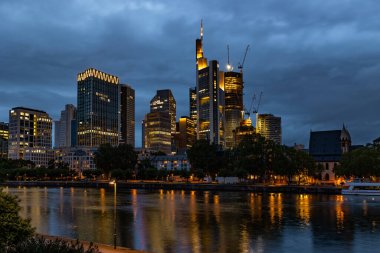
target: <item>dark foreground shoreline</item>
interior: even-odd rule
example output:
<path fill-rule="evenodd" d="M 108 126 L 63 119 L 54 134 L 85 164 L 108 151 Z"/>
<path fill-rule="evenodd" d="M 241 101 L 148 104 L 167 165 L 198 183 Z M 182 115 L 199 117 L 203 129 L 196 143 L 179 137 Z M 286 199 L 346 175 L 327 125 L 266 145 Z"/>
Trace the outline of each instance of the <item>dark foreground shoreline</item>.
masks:
<path fill-rule="evenodd" d="M 319 194 L 341 194 L 341 188 L 330 186 L 309 186 L 287 185 L 269 185 L 227 184 L 179 183 L 157 182 L 125 182 L 121 181 L 117 183 L 117 189 L 137 189 L 158 190 L 162 189 L 167 190 L 203 191 L 219 191 L 242 192 L 273 193 Z M 112 189 L 114 186 L 105 181 L 9 181 L 1 183 L 0 186 L 17 187 L 66 187 L 89 188 L 108 188 Z"/>

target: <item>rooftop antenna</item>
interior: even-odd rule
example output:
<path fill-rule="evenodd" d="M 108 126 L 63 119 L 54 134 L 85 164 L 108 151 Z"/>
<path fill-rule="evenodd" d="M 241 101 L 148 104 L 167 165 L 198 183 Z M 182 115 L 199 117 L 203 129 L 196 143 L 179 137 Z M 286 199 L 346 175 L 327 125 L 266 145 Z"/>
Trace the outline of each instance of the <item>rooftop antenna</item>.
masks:
<path fill-rule="evenodd" d="M 228 60 L 226 68 L 227 68 L 227 71 L 232 71 L 233 69 L 232 65 L 230 63 L 229 46 L 228 44 L 227 46 Z"/>

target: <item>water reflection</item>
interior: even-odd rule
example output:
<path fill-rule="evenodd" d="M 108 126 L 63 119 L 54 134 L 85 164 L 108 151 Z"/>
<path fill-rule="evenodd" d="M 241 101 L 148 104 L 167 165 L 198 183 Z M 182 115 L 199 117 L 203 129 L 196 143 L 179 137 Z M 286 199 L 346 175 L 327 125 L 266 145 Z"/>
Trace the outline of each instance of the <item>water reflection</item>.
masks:
<path fill-rule="evenodd" d="M 117 214 L 116 224 L 118 245 L 155 252 L 294 252 L 321 252 L 325 251 L 348 252 L 372 252 L 374 248 L 380 246 L 378 225 L 380 221 L 380 202 L 372 199 L 358 198 L 348 199 L 341 196 L 268 194 L 182 191 L 164 190 L 155 191 L 131 190 L 117 190 Z M 113 243 L 113 210 L 114 200 L 113 189 L 47 188 L 6 188 L 5 190 L 18 195 L 22 208 L 21 215 L 32 218 L 32 223 L 39 233 L 59 235 L 111 244 Z"/>

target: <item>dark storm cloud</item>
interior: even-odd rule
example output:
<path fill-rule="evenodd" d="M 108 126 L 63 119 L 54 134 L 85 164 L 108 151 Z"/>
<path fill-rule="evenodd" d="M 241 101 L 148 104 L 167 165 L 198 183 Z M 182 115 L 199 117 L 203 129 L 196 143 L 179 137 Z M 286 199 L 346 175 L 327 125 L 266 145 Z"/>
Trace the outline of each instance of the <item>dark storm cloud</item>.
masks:
<path fill-rule="evenodd" d="M 89 0 L 53 1 L 1 0 L 0 5 L 0 88 L 0 121 L 7 121 L 8 111 L 13 106 L 29 106 L 48 111 L 56 120 L 65 103 L 76 103 L 76 74 L 89 67 L 94 67 L 120 77 L 122 82 L 130 84 L 136 91 L 137 144 L 141 139 L 141 120 L 149 108 L 149 102 L 157 89 L 171 88 L 178 104 L 177 116 L 188 115 L 188 88 L 195 85 L 194 41 L 199 35 L 199 22 L 203 18 L 205 27 L 204 48 L 207 59 L 218 59 L 222 68 L 226 65 L 227 54 L 226 45 L 230 44 L 231 60 L 235 67 L 242 59 L 246 44 L 252 45 L 245 63 L 245 101 L 248 106 L 253 93 L 264 92 L 260 112 L 273 113 L 282 117 L 284 143 L 291 144 L 295 142 L 307 144 L 310 130 L 338 129 L 344 122 L 348 127 L 355 143 L 367 143 L 380 135 L 380 119 L 376 116 L 379 105 L 380 55 L 380 16 L 379 12 L 380 4 L 376 1 L 334 0 L 327 1 L 279 0 L 240 1 L 233 4 L 229 1 L 157 1 Z"/>

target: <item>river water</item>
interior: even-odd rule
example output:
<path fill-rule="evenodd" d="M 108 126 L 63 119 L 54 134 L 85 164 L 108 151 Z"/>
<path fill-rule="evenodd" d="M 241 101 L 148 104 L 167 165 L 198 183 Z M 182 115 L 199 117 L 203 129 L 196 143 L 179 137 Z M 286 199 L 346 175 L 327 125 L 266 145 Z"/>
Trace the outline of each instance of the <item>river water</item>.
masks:
<path fill-rule="evenodd" d="M 29 218 L 38 233 L 63 236 L 113 245 L 114 223 L 116 228 L 118 245 L 155 253 L 166 252 L 287 252 L 335 252 L 380 252 L 380 199 L 357 197 L 348 198 L 338 195 L 272 194 L 263 194 L 232 192 L 205 192 L 162 190 L 155 191 L 139 190 L 117 190 L 115 196 L 113 188 L 105 189 L 60 188 L 5 188 L 4 190 L 18 196 L 22 207 L 21 215 Z"/>

